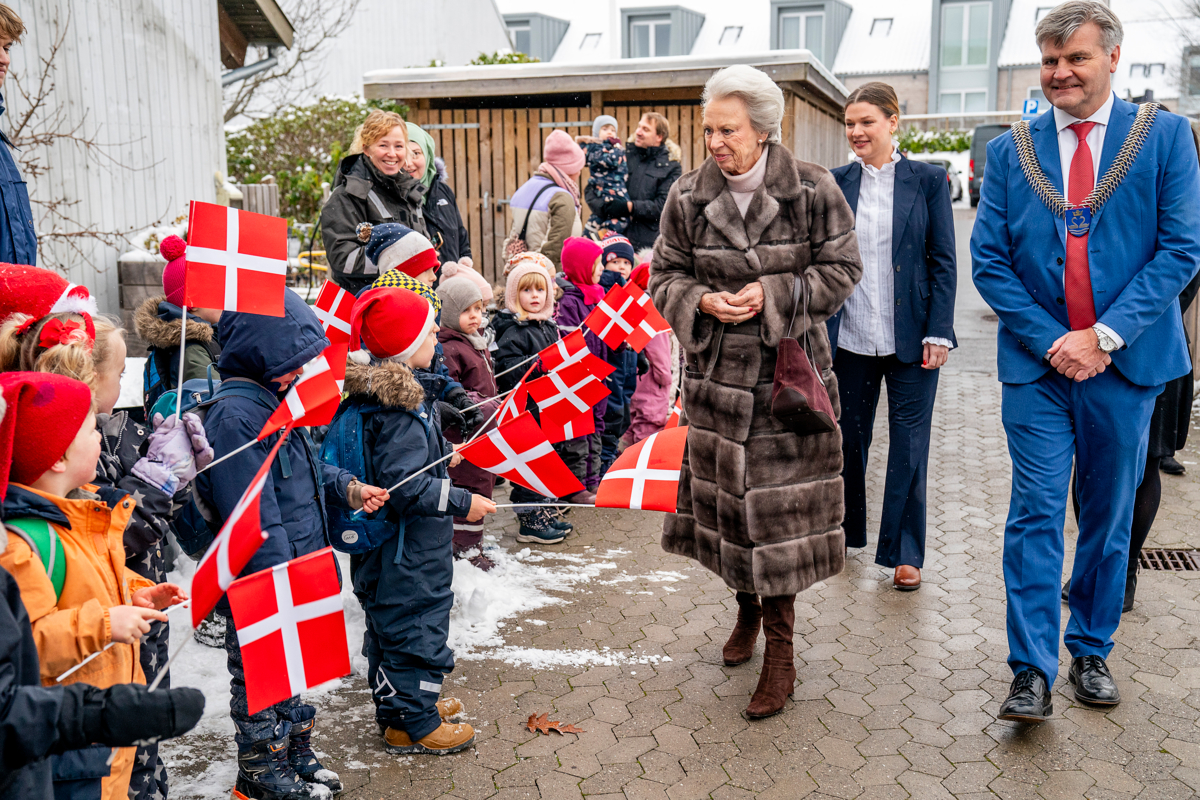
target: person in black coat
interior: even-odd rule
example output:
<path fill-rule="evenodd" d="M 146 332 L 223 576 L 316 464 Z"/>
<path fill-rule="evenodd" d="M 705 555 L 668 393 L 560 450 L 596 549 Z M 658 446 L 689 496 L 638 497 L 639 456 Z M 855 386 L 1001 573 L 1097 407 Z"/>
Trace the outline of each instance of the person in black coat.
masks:
<path fill-rule="evenodd" d="M 876 563 L 894 569 L 893 586 L 901 591 L 919 588 L 925 548 L 928 457 L 938 372 L 956 342 L 953 330 L 957 270 L 952 208 L 946 173 L 942 168 L 902 158 L 892 138 L 899 124 L 899 105 L 893 88 L 875 81 L 857 88 L 846 101 L 846 133 L 855 156 L 855 161 L 832 172 L 856 218 L 856 229 L 864 276 L 840 312 L 827 321 L 839 391 L 843 440 L 846 546 L 866 546 L 866 467 L 881 383 L 887 381 L 889 410 L 889 455 Z"/>
<path fill-rule="evenodd" d="M 454 191 L 449 187 L 444 161 L 435 156 L 435 143 L 430 135 L 413 122 L 407 122 L 409 160 L 408 175 L 422 184 L 425 193 L 424 213 L 428 234 L 438 253 L 440 263 L 458 262 L 473 266 L 469 234 L 464 225 Z"/>

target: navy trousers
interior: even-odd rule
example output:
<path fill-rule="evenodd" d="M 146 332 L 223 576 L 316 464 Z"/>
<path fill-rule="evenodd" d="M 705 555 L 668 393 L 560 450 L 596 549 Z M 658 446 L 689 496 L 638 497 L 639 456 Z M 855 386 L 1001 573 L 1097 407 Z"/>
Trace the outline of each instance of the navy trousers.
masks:
<path fill-rule="evenodd" d="M 1121 615 L 1136 490 L 1143 477 L 1151 412 L 1162 387 L 1136 387 L 1112 367 L 1087 381 L 1075 382 L 1052 370 L 1030 384 L 1003 384 L 1002 416 L 1013 466 L 1010 506 L 1004 537 L 1003 564 L 1007 602 L 1008 663 L 1015 673 L 1030 667 L 1039 670 L 1052 686 L 1059 668 L 1060 582 L 1064 556 L 1063 528 L 1073 460 L 1076 464 L 1080 504 L 1079 531 L 1068 602 L 1070 617 L 1063 640 L 1072 657 L 1109 654 Z"/>
<path fill-rule="evenodd" d="M 924 564 L 927 507 L 926 490 L 931 427 L 939 370 L 925 370 L 918 364 L 906 364 L 894 356 L 865 356 L 838 348 L 833 365 L 837 377 L 841 411 L 845 508 L 844 527 L 847 547 L 865 547 L 867 543 L 866 518 L 866 471 L 881 386 L 886 379 L 888 393 L 889 451 L 880 530 L 875 562 L 890 569 L 902 564 L 921 568 Z"/>

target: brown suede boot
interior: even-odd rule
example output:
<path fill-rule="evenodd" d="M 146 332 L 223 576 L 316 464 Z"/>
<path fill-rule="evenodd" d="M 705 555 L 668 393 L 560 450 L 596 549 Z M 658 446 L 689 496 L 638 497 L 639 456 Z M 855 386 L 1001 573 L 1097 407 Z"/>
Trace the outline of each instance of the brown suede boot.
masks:
<path fill-rule="evenodd" d="M 782 711 L 788 697 L 793 694 L 796 677 L 793 648 L 794 610 L 794 595 L 762 598 L 763 622 L 766 639 L 763 667 L 757 687 L 745 712 L 745 716 L 750 719 L 758 719 L 771 716 Z"/>
<path fill-rule="evenodd" d="M 725 666 L 735 666 L 745 663 L 751 659 L 755 643 L 760 630 L 763 613 L 757 595 L 738 591 L 736 595 L 738 606 L 738 614 L 735 626 L 723 650 L 723 658 Z"/>

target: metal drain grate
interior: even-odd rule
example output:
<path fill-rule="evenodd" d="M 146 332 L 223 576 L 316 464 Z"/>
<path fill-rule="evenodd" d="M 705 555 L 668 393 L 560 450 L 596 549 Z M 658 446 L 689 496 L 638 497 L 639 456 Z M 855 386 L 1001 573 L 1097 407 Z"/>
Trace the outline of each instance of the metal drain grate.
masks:
<path fill-rule="evenodd" d="M 1155 571 L 1200 571 L 1200 551 L 1190 550 L 1143 549 L 1140 554 L 1140 564 L 1143 569 Z"/>

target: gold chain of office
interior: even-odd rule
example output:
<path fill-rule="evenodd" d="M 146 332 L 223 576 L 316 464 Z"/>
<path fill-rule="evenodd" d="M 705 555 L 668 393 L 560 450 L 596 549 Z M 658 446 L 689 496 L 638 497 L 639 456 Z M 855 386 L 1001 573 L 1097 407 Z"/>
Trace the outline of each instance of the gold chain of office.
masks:
<path fill-rule="evenodd" d="M 1158 103 L 1144 103 L 1139 105 L 1135 120 L 1119 152 L 1101 180 L 1097 183 L 1081 204 L 1094 213 L 1106 203 L 1127 175 L 1146 140 L 1159 110 Z M 1011 125 L 1012 135 L 1021 167 L 1030 186 L 1055 216 L 1065 217 L 1066 211 L 1072 207 L 1045 175 L 1037 159 L 1027 119 Z"/>

